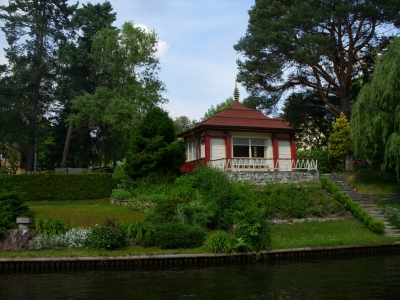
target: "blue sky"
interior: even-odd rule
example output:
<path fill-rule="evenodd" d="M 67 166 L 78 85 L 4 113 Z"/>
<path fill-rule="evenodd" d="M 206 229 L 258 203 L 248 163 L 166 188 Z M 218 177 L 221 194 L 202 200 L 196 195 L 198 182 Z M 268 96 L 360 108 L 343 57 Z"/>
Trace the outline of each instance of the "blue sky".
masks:
<path fill-rule="evenodd" d="M 117 14 L 117 20 L 114 25 L 120 27 L 124 22 L 131 21 L 156 31 L 159 37 L 160 79 L 165 83 L 167 90 L 165 96 L 170 102 L 163 107 L 169 112 L 171 117 L 187 116 L 191 119 L 199 120 L 210 107 L 219 103 L 233 95 L 237 70 L 236 60 L 240 57 L 232 47 L 246 32 L 248 21 L 248 11 L 254 3 L 254 0 L 109 0 Z M 4 33 L 0 31 L 0 63 L 6 63 L 3 48 L 7 46 Z M 239 84 L 238 86 L 242 100 L 247 95 L 244 89 Z M 80 1 L 80 3 L 90 2 L 94 4 L 101 1 Z M 9 1 L 0 0 L 0 4 L 5 4 Z M 76 1 L 68 1 L 72 4 Z"/>

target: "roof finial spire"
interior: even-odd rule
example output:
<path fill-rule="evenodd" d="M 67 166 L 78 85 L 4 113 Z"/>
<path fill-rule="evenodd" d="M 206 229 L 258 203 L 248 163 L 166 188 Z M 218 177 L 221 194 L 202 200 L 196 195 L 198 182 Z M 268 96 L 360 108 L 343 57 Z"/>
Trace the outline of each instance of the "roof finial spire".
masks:
<path fill-rule="evenodd" d="M 235 83 L 234 96 L 234 100 L 237 102 L 239 102 L 239 98 L 240 94 L 239 91 L 237 87 L 237 81 L 235 78 Z"/>

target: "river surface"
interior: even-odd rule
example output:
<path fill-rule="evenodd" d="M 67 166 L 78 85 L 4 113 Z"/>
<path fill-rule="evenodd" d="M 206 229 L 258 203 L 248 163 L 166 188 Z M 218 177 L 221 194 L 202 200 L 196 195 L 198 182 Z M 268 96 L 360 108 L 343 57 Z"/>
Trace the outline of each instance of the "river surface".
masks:
<path fill-rule="evenodd" d="M 0 299 L 91 299 L 95 300 L 110 299 L 294 299 L 400 299 L 400 256 L 380 256 L 346 259 L 322 260 L 313 260 L 302 262 L 294 262 L 284 261 L 273 263 L 261 262 L 243 265 L 162 270 L 154 271 L 84 271 L 80 272 L 13 275 L 0 275 Z"/>

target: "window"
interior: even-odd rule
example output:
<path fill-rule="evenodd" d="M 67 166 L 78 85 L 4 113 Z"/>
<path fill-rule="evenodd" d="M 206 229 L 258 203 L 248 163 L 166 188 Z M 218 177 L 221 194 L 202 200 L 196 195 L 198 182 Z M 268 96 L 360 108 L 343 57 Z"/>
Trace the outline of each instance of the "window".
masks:
<path fill-rule="evenodd" d="M 259 139 L 239 138 L 233 138 L 233 157 L 240 157 L 263 158 L 267 157 L 267 140 L 265 139 Z"/>
<path fill-rule="evenodd" d="M 187 145 L 187 161 L 192 161 L 197 159 L 197 140 L 190 142 Z"/>
<path fill-rule="evenodd" d="M 200 158 L 205 158 L 205 138 L 201 138 L 200 143 Z"/>

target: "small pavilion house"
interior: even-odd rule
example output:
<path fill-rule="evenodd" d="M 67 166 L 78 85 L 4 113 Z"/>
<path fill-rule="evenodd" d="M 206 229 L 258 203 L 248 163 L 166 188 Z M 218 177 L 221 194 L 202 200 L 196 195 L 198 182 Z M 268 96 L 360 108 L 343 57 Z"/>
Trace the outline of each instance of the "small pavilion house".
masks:
<path fill-rule="evenodd" d="M 186 163 L 180 168 L 184 171 L 191 173 L 198 164 L 207 164 L 230 172 L 247 171 L 255 172 L 259 171 L 268 172 L 307 170 L 316 170 L 316 160 L 304 159 L 296 160 L 296 148 L 295 133 L 300 130 L 291 127 L 280 118 L 269 118 L 259 111 L 247 108 L 239 102 L 239 92 L 236 86 L 234 93 L 235 101 L 231 107 L 218 112 L 211 118 L 199 123 L 189 130 L 178 134 L 178 138 L 182 138 L 187 147 L 186 152 Z"/>

